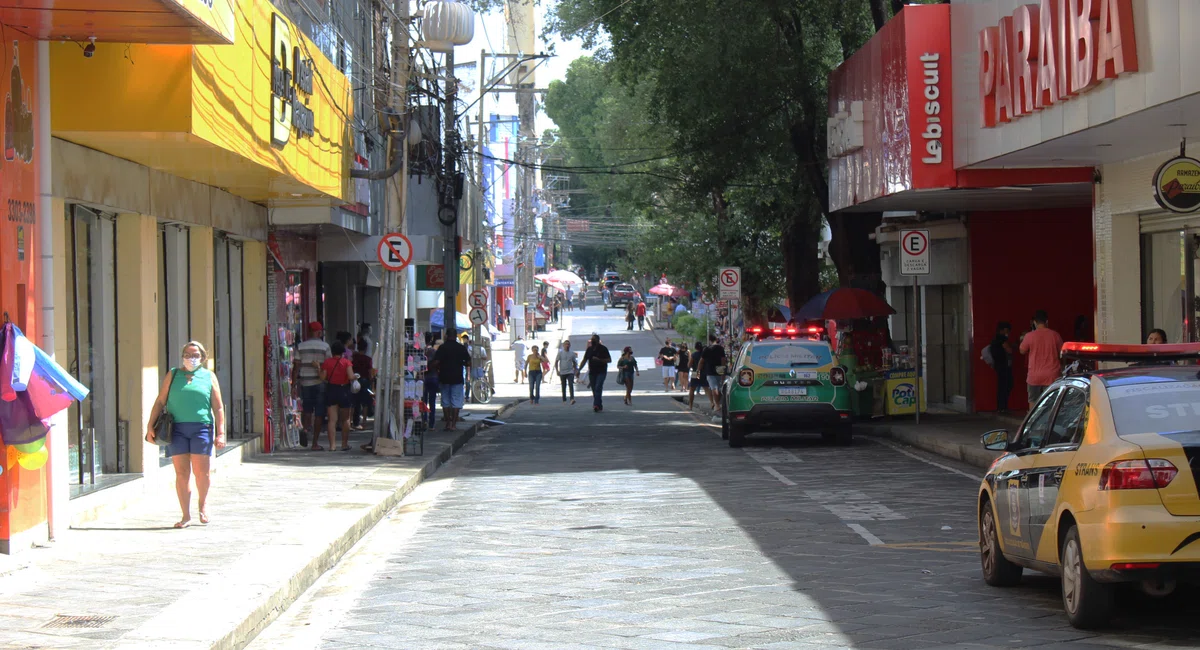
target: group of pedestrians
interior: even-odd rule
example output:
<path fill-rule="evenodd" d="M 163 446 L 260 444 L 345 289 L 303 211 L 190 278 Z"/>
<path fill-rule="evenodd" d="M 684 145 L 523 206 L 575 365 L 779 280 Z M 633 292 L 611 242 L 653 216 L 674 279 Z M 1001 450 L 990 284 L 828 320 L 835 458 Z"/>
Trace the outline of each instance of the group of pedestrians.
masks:
<path fill-rule="evenodd" d="M 636 305 L 632 302 L 626 303 L 626 313 L 625 318 L 627 325 L 627 331 L 632 331 L 635 320 L 639 331 L 644 330 L 647 310 L 645 302 L 639 298 Z"/>
<path fill-rule="evenodd" d="M 342 433 L 340 451 L 350 451 L 349 438 L 351 429 L 362 430 L 365 417 L 369 412 L 372 396 L 369 386 L 376 373 L 370 351 L 369 327 L 364 326 L 357 338 L 351 336 L 349 332 L 339 332 L 332 344 L 325 342 L 323 325 L 317 320 L 308 324 L 309 337 L 297 346 L 297 359 L 293 369 L 294 377 L 293 386 L 298 389 L 302 407 L 302 426 L 299 436 L 301 447 L 308 447 L 310 432 L 312 440 L 311 451 L 325 451 L 319 442 L 321 426 L 325 428 L 330 451 L 336 450 L 336 432 L 340 429 Z"/>

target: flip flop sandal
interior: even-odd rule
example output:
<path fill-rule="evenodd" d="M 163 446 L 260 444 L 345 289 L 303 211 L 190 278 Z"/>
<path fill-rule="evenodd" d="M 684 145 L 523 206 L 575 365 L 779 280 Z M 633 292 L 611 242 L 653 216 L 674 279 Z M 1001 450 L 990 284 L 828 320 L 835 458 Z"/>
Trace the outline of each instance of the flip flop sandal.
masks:
<path fill-rule="evenodd" d="M 313 445 L 315 446 L 311 447 L 311 451 L 324 451 L 326 450 L 322 447 L 318 445 Z"/>
<path fill-rule="evenodd" d="M 175 529 L 185 529 L 191 526 L 191 522 L 191 520 L 183 521 L 177 522 L 174 526 Z"/>
<path fill-rule="evenodd" d="M 344 446 L 339 450 L 344 451 L 351 451 L 351 447 L 349 446 Z"/>

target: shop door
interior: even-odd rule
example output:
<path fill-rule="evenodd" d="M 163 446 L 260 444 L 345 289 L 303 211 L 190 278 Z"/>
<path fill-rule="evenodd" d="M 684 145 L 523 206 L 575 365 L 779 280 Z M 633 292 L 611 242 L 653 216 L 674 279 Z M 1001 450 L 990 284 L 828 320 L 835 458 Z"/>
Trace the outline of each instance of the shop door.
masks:
<path fill-rule="evenodd" d="M 245 363 L 242 290 L 242 245 L 219 235 L 214 239 L 215 315 L 214 330 L 216 334 L 214 357 L 215 370 L 225 402 L 227 430 L 232 434 L 245 433 L 244 403 L 244 371 Z"/>
<path fill-rule="evenodd" d="M 83 490 L 103 483 L 103 475 L 127 471 L 126 439 L 121 433 L 117 410 L 116 279 L 115 220 L 79 205 L 68 205 L 66 227 L 69 251 L 66 257 L 67 285 L 68 365 L 70 370 L 91 392 L 83 402 L 72 405 L 69 415 L 69 451 L 72 483 Z"/>

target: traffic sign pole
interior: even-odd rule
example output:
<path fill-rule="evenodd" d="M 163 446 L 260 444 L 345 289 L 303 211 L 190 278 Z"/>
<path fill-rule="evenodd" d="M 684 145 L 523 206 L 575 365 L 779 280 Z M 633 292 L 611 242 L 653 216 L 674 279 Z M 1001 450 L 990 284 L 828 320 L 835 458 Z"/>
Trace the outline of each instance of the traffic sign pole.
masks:
<path fill-rule="evenodd" d="M 921 316 L 920 303 L 920 292 L 918 276 L 929 274 L 931 269 L 930 238 L 928 230 L 901 230 L 900 235 L 900 271 L 902 275 L 910 275 L 913 279 L 913 317 L 912 326 L 913 354 L 915 369 L 915 423 L 919 424 L 922 392 L 922 375 L 920 325 Z"/>

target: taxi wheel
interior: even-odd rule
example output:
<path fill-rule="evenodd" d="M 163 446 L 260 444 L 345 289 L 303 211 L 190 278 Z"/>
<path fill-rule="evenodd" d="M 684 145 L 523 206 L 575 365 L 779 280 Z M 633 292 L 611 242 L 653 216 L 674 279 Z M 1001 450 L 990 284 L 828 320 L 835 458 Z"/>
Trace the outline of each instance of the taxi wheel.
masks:
<path fill-rule="evenodd" d="M 1112 586 L 1095 581 L 1086 568 L 1077 527 L 1071 526 L 1064 538 L 1060 552 L 1060 564 L 1062 572 L 1062 590 L 1064 607 L 1071 625 L 1079 629 L 1094 629 L 1107 624 L 1114 606 L 1114 591 Z"/>
<path fill-rule="evenodd" d="M 1014 586 L 1020 582 L 1023 570 L 1021 566 L 1015 564 L 1006 559 L 1001 550 L 996 527 L 992 504 L 987 501 L 982 509 L 980 520 L 980 547 L 982 568 L 985 582 L 991 586 L 1004 587 Z"/>

